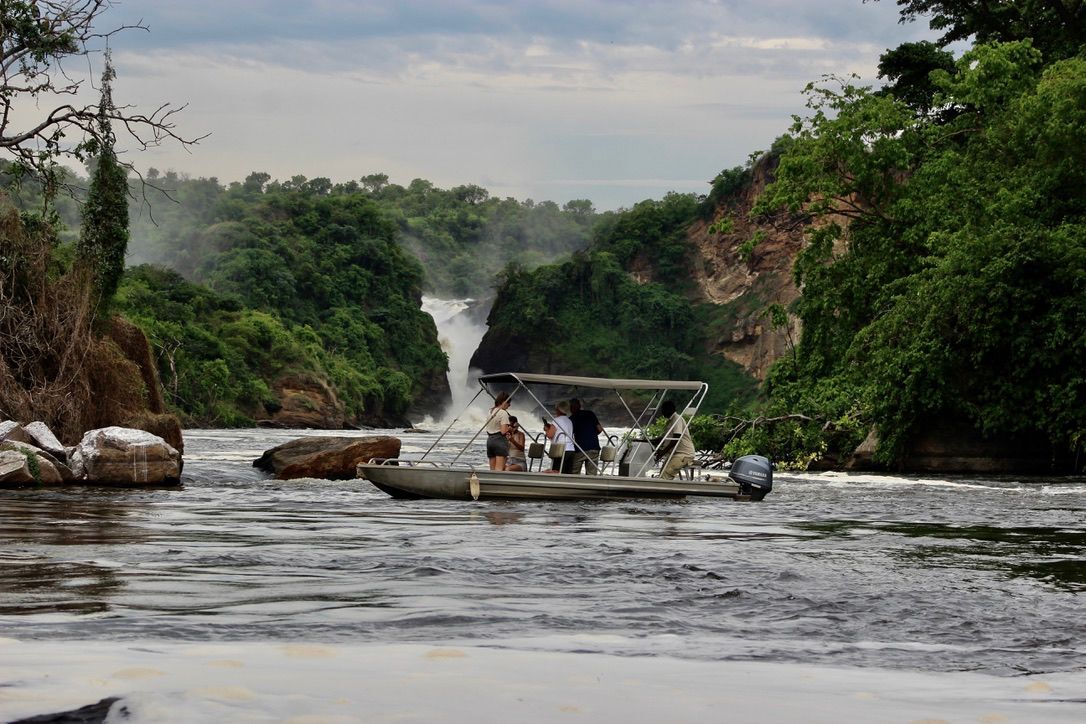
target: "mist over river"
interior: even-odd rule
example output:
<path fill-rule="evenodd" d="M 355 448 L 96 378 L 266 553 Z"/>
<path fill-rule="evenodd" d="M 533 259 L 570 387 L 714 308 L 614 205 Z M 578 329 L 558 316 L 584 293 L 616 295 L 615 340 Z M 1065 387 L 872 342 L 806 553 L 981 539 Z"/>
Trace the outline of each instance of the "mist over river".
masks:
<path fill-rule="evenodd" d="M 250 466 L 264 449 L 313 431 L 187 431 L 183 486 L 143 490 L 80 487 L 0 491 L 0 721 L 78 707 L 108 696 L 127 697 L 131 721 L 280 720 L 312 715 L 330 721 L 410 719 L 553 720 L 570 706 L 587 720 L 660 719 L 689 722 L 731 714 L 767 721 L 905 721 L 935 717 L 950 721 L 1086 720 L 1086 479 L 941 479 L 843 474 L 777 474 L 773 493 L 762 503 L 703 500 L 606 502 L 395 501 L 363 481 L 271 481 Z M 436 434 L 402 434 L 405 457 L 426 450 Z M 467 437 L 460 434 L 441 454 L 450 455 Z M 246 695 L 224 695 L 227 680 Z"/>

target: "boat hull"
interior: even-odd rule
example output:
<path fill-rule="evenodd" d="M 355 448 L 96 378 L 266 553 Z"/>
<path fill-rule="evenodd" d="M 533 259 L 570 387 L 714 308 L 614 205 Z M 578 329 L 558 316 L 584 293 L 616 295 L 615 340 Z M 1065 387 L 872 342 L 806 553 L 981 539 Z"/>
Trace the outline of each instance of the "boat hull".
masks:
<path fill-rule="evenodd" d="M 486 499 L 597 499 L 702 496 L 749 500 L 732 480 L 666 480 L 658 478 L 597 475 L 552 474 L 537 472 L 513 472 L 432 467 L 417 465 L 360 464 L 357 473 L 391 496 L 401 498 L 431 498 L 461 500 Z M 478 479 L 477 495 L 472 495 L 472 475 Z"/>

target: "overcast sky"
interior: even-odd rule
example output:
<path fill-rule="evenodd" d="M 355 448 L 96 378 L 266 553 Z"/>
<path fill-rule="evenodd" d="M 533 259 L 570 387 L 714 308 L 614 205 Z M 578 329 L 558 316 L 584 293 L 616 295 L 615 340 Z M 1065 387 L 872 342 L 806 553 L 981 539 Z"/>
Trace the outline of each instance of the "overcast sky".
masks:
<path fill-rule="evenodd" d="M 739 165 L 787 129 L 791 114 L 803 112 L 802 86 L 826 73 L 855 73 L 873 83 L 879 53 L 904 41 L 932 36 L 923 22 L 900 26 L 893 0 L 663 0 L 659 1 L 545 0 L 490 2 L 479 0 L 125 0 L 103 15 L 101 26 L 143 20 L 151 32 L 128 31 L 113 38 L 116 100 L 149 109 L 164 101 L 187 103 L 179 128 L 188 135 L 212 134 L 188 153 L 175 147 L 129 158 L 140 168 L 157 167 L 229 182 L 261 170 L 283 180 L 297 174 L 343 181 L 382 171 L 398 184 L 424 177 L 443 188 L 473 182 L 495 195 L 558 201 L 587 197 L 600 209 L 613 209 L 674 190 L 707 193 L 709 182 L 721 169 Z"/>

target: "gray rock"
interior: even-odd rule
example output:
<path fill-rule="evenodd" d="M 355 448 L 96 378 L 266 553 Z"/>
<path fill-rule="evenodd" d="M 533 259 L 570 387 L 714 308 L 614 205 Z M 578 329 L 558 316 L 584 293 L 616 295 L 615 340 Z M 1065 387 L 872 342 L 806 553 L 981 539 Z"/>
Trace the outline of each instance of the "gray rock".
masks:
<path fill-rule="evenodd" d="M 364 437 L 312 436 L 294 440 L 268 450 L 253 463 L 254 467 L 274 473 L 277 479 L 313 478 L 335 480 L 353 479 L 357 474 L 356 469 L 358 464 L 374 458 L 398 458 L 402 442 L 398 438 L 387 436 Z"/>
<path fill-rule="evenodd" d="M 32 444 L 13 440 L 7 440 L 0 443 L 0 450 L 15 450 L 25 454 L 31 453 L 42 459 L 44 459 L 54 465 L 62 464 L 62 460 L 59 460 L 48 452 Z"/>
<path fill-rule="evenodd" d="M 63 476 L 59 471 L 58 466 L 42 455 L 37 455 L 38 473 L 39 482 L 44 485 L 56 485 L 65 482 Z"/>
<path fill-rule="evenodd" d="M 140 430 L 118 427 L 107 427 L 87 432 L 70 458 L 73 472 L 79 478 L 91 483 L 137 485 L 175 484 L 179 482 L 182 462 L 180 453 L 159 436 Z"/>
<path fill-rule="evenodd" d="M 55 436 L 46 424 L 40 421 L 36 421 L 24 426 L 24 431 L 30 439 L 29 442 L 39 448 L 49 453 L 58 461 L 67 462 L 67 452 L 64 446 Z"/>
<path fill-rule="evenodd" d="M 7 440 L 12 440 L 26 443 L 30 443 L 31 441 L 21 425 L 15 421 L 0 422 L 0 442 Z"/>
<path fill-rule="evenodd" d="M 872 428 L 865 439 L 853 452 L 849 460 L 847 460 L 844 468 L 847 470 L 870 470 L 875 467 L 873 459 L 874 453 L 878 445 L 879 439 L 876 429 Z"/>
<path fill-rule="evenodd" d="M 57 460 L 49 453 L 29 444 L 10 440 L 0 442 L 0 451 L 13 451 L 21 454 L 25 457 L 29 455 L 33 457 L 38 469 L 37 482 L 44 484 L 55 484 L 71 481 L 74 477 L 70 469 L 63 463 Z M 30 463 L 28 458 L 29 468 L 33 477 L 34 463 Z"/>
<path fill-rule="evenodd" d="M 110 714 L 115 703 L 121 700 L 117 697 L 108 697 L 96 703 L 73 710 L 50 714 L 39 715 L 13 721 L 9 724 L 102 724 L 110 719 Z M 126 706 L 122 703 L 117 708 L 115 721 L 128 720 L 130 713 Z"/>
<path fill-rule="evenodd" d="M 7 487 L 36 484 L 36 481 L 30 469 L 30 464 L 26 455 L 16 450 L 2 450 L 0 454 L 0 486 Z"/>

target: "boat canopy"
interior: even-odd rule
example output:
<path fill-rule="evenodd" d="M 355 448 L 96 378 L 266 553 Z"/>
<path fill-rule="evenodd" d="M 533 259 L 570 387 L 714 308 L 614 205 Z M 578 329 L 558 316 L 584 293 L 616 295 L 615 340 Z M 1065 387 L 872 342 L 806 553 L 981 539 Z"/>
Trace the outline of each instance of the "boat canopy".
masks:
<path fill-rule="evenodd" d="M 478 378 L 481 384 L 534 384 L 555 385 L 612 390 L 682 390 L 697 391 L 707 384 L 699 381 L 685 381 L 601 378 L 516 372 L 505 372 L 482 375 Z"/>
<path fill-rule="evenodd" d="M 684 391 L 690 394 L 690 400 L 679 409 L 691 416 L 696 413 L 708 393 L 708 384 L 700 381 L 687 381 L 603 378 L 518 372 L 503 372 L 482 375 L 477 379 L 481 387 L 466 407 L 471 406 L 484 392 L 491 397 L 496 397 L 491 385 L 515 385 L 511 398 L 523 389 L 542 412 L 542 416 L 556 422 L 548 406 L 539 399 L 528 385 L 545 385 L 604 390 L 612 392 L 618 399 L 629 416 L 630 430 L 636 430 L 638 437 L 647 441 L 646 427 L 651 421 L 657 409 L 669 392 Z M 623 395 L 623 391 L 651 391 L 651 399 L 642 405 L 640 412 L 635 412 Z M 449 423 L 445 430 L 431 445 L 419 460 L 425 460 L 459 420 L 459 416 Z M 466 453 L 485 428 L 485 422 L 452 460 L 453 464 Z M 672 431 L 674 423 L 656 443 L 654 453 L 659 450 Z M 580 452 L 584 452 L 574 439 L 565 443 Z M 675 452 L 676 447 L 672 446 L 671 455 Z"/>

